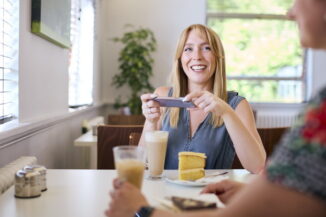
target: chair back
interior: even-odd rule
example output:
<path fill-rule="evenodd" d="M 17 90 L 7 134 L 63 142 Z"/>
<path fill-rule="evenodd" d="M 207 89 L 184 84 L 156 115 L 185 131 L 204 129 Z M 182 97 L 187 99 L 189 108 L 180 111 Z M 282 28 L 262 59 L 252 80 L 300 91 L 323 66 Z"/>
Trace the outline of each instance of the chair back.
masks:
<path fill-rule="evenodd" d="M 141 137 L 141 133 L 133 132 L 129 135 L 129 145 L 136 146 L 137 146 Z"/>
<path fill-rule="evenodd" d="M 144 125 L 100 125 L 98 128 L 98 137 L 97 148 L 98 146 L 97 155 L 98 156 L 97 163 L 97 169 L 114 169 L 113 147 L 118 146 L 124 145 L 128 145 L 132 143 L 133 145 L 137 145 L 140 137 L 138 138 L 137 143 L 135 139 L 137 139 L 133 137 L 133 142 L 130 136 L 135 134 L 132 133 L 137 133 L 141 135 L 142 130 Z"/>
<path fill-rule="evenodd" d="M 257 129 L 260 136 L 266 152 L 267 157 L 269 157 L 272 153 L 275 147 L 279 142 L 281 139 L 283 135 L 289 128 L 290 127 L 279 127 L 275 128 L 259 128 Z M 243 169 L 243 167 L 239 159 L 236 154 L 233 162 L 232 169 Z"/>
<path fill-rule="evenodd" d="M 145 121 L 145 117 L 142 115 L 125 115 L 111 114 L 109 115 L 108 116 L 108 124 L 111 125 L 144 125 Z"/>

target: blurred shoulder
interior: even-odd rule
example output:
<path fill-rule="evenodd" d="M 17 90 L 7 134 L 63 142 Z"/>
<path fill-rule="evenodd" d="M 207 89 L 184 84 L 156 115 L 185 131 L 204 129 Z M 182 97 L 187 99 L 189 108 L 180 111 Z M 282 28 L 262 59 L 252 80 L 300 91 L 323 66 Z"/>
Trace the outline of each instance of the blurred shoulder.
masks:
<path fill-rule="evenodd" d="M 159 96 L 168 96 L 169 90 L 172 88 L 167 86 L 166 86 L 163 86 L 156 88 L 154 92 L 156 94 Z"/>

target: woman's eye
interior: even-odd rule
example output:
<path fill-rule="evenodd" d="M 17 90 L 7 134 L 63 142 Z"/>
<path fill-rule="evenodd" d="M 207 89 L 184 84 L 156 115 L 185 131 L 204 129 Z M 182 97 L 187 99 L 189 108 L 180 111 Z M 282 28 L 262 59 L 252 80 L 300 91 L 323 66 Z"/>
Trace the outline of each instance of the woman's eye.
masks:
<path fill-rule="evenodd" d="M 185 52 L 190 51 L 192 51 L 192 48 L 190 47 L 186 47 L 184 50 Z"/>
<path fill-rule="evenodd" d="M 211 51 L 211 47 L 209 46 L 205 46 L 204 45 L 203 50 L 207 51 Z"/>

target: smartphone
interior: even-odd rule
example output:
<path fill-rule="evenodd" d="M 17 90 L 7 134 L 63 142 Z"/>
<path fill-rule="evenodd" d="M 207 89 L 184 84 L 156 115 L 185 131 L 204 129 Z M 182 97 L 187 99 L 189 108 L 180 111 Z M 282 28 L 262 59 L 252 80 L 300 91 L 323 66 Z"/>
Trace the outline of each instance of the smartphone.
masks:
<path fill-rule="evenodd" d="M 173 107 L 188 108 L 192 108 L 197 107 L 192 103 L 194 102 L 188 101 L 183 101 L 184 98 L 180 97 L 181 98 L 167 97 L 156 97 L 152 100 L 159 102 L 160 106 L 163 107 Z"/>
<path fill-rule="evenodd" d="M 216 209 L 217 207 L 216 202 L 211 202 L 194 199 L 181 197 L 173 196 L 171 198 L 172 204 L 175 206 L 179 209 L 185 211 L 195 210 L 206 209 Z"/>

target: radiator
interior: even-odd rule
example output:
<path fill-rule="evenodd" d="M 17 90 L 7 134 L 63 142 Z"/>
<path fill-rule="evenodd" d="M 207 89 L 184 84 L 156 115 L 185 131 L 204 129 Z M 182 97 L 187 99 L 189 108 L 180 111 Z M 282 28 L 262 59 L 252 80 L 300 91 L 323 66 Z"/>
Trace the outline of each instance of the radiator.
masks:
<path fill-rule="evenodd" d="M 288 112 L 282 113 L 259 113 L 258 111 L 256 123 L 258 129 L 259 128 L 264 128 L 283 127 L 291 127 L 297 119 L 298 117 L 298 113 L 286 113 Z"/>

